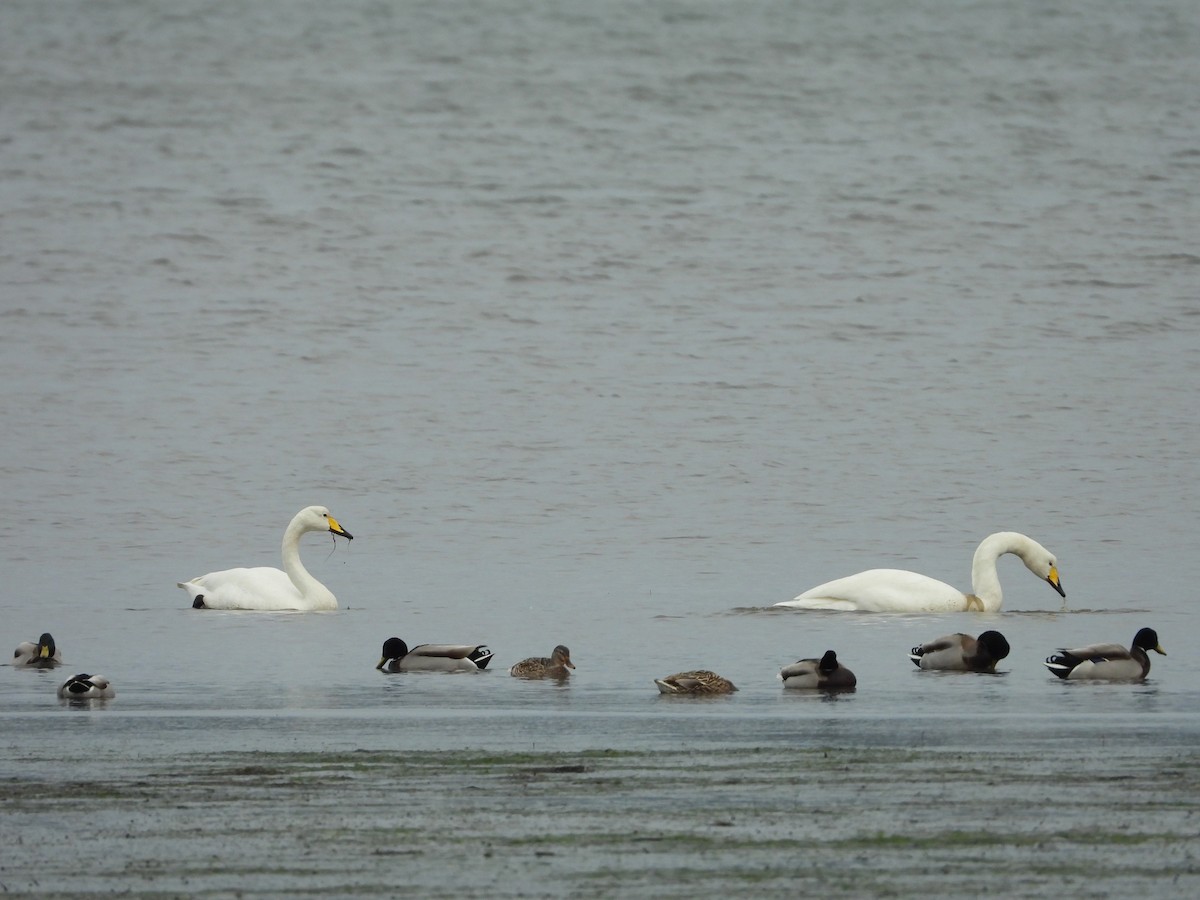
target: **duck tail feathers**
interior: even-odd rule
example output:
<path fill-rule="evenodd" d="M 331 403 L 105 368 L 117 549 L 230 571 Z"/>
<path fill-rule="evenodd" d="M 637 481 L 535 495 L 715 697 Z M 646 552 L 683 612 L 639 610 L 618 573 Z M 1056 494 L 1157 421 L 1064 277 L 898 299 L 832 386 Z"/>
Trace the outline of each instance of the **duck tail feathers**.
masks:
<path fill-rule="evenodd" d="M 493 653 L 487 646 L 479 646 L 467 657 L 472 660 L 480 670 L 485 669 L 493 657 Z"/>
<path fill-rule="evenodd" d="M 1064 655 L 1055 655 L 1048 656 L 1044 663 L 1049 670 L 1060 678 L 1066 679 L 1074 667 L 1076 663 Z"/>

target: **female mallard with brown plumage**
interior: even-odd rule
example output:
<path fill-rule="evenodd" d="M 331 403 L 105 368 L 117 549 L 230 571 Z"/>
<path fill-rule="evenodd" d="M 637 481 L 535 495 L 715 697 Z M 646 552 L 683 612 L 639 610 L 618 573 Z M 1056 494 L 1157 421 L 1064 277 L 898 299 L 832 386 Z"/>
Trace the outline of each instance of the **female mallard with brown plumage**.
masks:
<path fill-rule="evenodd" d="M 531 679 L 540 679 L 545 678 L 562 679 L 569 678 L 570 670 L 576 668 L 570 657 L 570 650 L 564 645 L 559 645 L 554 648 L 550 657 L 534 658 L 527 658 L 513 665 L 509 670 L 510 676 Z"/>
<path fill-rule="evenodd" d="M 671 675 L 655 681 L 661 693 L 671 695 L 713 695 L 728 694 L 738 690 L 732 682 L 708 670 L 694 670 Z"/>

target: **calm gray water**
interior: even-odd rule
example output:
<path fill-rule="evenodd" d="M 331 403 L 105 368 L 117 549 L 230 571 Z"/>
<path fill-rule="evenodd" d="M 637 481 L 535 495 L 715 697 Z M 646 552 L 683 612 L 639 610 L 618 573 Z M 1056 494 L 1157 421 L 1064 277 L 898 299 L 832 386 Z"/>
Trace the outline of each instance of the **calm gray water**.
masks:
<path fill-rule="evenodd" d="M 119 694 L 104 710 L 61 709 L 53 693 L 62 676 L 0 668 L 1 769 L 29 772 L 21 746 L 32 736 L 101 761 L 138 749 L 633 748 L 826 741 L 1037 745 L 1051 728 L 1186 745 L 1200 733 L 1196 618 L 1200 339 L 1200 40 L 1190 2 L 978 2 L 532 2 L 15 2 L 0 5 L 0 352 L 4 361 L 0 629 L 9 646 L 51 630 L 73 670 L 108 674 Z M 916 569 L 968 589 L 971 552 L 986 533 L 1025 531 L 1057 553 L 1069 607 L 1010 556 L 1000 563 L 1006 605 L 998 617 L 807 614 L 769 608 L 819 582 L 876 565 Z M 324 503 L 357 538 L 349 545 L 308 537 L 301 552 L 343 607 L 329 615 L 194 613 L 175 582 L 234 565 L 277 565 L 282 528 L 299 507 Z M 1040 665 L 1058 645 L 1130 638 L 1141 624 L 1157 627 L 1166 650 L 1144 686 L 1065 686 Z M 480 677 L 384 677 L 373 669 L 384 637 L 489 643 L 497 670 Z M 918 674 L 907 648 L 948 631 L 1000 628 L 1015 648 L 994 679 Z M 779 666 L 833 647 L 859 676 L 860 690 L 836 701 L 782 695 Z M 697 705 L 658 700 L 652 678 L 697 665 L 718 669 L 742 688 L 730 701 Z M 515 682 L 506 666 L 568 643 L 579 670 L 567 687 Z"/>

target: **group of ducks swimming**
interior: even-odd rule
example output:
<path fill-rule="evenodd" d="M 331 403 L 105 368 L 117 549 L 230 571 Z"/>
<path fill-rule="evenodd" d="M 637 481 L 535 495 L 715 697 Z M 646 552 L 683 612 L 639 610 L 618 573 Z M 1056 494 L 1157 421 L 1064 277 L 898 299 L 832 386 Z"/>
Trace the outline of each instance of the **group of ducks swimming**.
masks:
<path fill-rule="evenodd" d="M 410 649 L 402 639 L 393 636 L 383 643 L 383 655 L 376 668 L 388 673 L 411 672 L 477 672 L 485 670 L 494 655 L 485 645 L 428 644 L 418 645 Z M 510 666 L 509 673 L 514 677 L 530 679 L 566 679 L 575 667 L 567 647 L 560 644 L 554 648 L 550 657 L 530 657 Z M 41 669 L 55 668 L 63 664 L 61 651 L 50 633 L 43 633 L 36 642 L 20 642 L 13 653 L 13 666 Z M 74 700 L 113 699 L 116 690 L 106 676 L 82 673 L 73 676 L 59 686 L 57 694 L 60 699 Z"/>
<path fill-rule="evenodd" d="M 13 653 L 13 666 L 44 669 L 57 667 L 62 664 L 62 655 L 53 638 L 49 633 L 43 633 L 37 642 L 21 642 Z M 60 699 L 76 700 L 109 699 L 115 696 L 115 690 L 107 677 L 82 673 L 71 677 L 58 688 L 57 695 Z"/>
<path fill-rule="evenodd" d="M 825 583 L 775 606 L 814 610 L 917 613 L 970 611 L 997 612 L 1003 600 L 996 564 L 1001 555 L 1013 554 L 1066 600 L 1054 555 L 1033 539 L 1016 532 L 996 532 L 978 545 L 972 561 L 972 592 L 968 594 L 923 574 L 898 569 L 873 569 Z M 295 515 L 285 530 L 282 543 L 282 570 L 271 567 L 237 568 L 214 572 L 180 583 L 195 609 L 321 611 L 339 608 L 335 595 L 304 568 L 299 555 L 299 538 L 312 531 L 354 540 L 325 506 L 309 506 Z M 1129 649 L 1109 643 L 1060 650 L 1044 661 L 1049 670 L 1063 679 L 1141 680 L 1151 669 L 1147 649 L 1165 655 L 1153 629 L 1141 628 Z M 909 656 L 919 668 L 990 672 L 1010 652 L 1007 640 L 996 631 L 986 631 L 977 638 L 956 632 L 914 648 Z M 391 638 L 384 642 L 382 657 L 376 668 L 386 672 L 435 671 L 483 671 L 493 657 L 486 645 L 426 644 L 409 648 L 400 638 Z M 801 659 L 779 671 L 785 687 L 848 691 L 856 686 L 856 676 L 829 650 L 821 658 Z M 693 670 L 654 680 L 662 694 L 722 694 L 738 690 L 730 681 L 708 670 Z M 567 647 L 558 645 L 550 657 L 527 658 L 509 669 L 514 677 L 564 679 L 574 667 Z M 116 695 L 111 682 L 103 676 L 79 674 L 58 687 L 58 696 L 67 699 L 107 699 Z M 62 657 L 48 633 L 37 642 L 22 642 L 14 653 L 14 664 L 39 667 L 59 665 Z"/>
<path fill-rule="evenodd" d="M 1144 627 L 1137 632 L 1129 649 L 1114 643 L 1102 643 L 1071 649 L 1062 648 L 1044 660 L 1047 669 L 1063 680 L 1141 681 L 1148 675 L 1151 665 L 1147 650 L 1166 655 L 1153 628 Z M 998 662 L 1009 655 L 1010 645 L 1001 633 L 990 629 L 975 637 L 962 633 L 949 634 L 911 649 L 910 658 L 919 669 L 930 670 L 994 673 Z M 858 683 L 855 674 L 839 661 L 835 651 L 829 650 L 820 658 L 801 659 L 780 669 L 779 676 L 785 687 L 831 691 L 853 690 Z M 680 673 L 655 680 L 662 694 L 731 694 L 738 689 L 731 681 L 707 669 Z"/>
<path fill-rule="evenodd" d="M 1140 628 L 1128 650 L 1117 644 L 1096 644 L 1074 649 L 1060 649 L 1044 661 L 1049 670 L 1062 679 L 1120 680 L 1135 681 L 1144 679 L 1151 668 L 1147 650 L 1166 655 L 1153 628 Z M 989 629 L 976 638 L 960 632 L 945 636 L 912 648 L 910 658 L 919 669 L 994 673 L 997 663 L 1008 656 L 1011 648 L 1003 634 Z M 409 648 L 402 639 L 393 636 L 385 641 L 376 669 L 389 673 L 416 672 L 482 672 L 494 657 L 487 645 L 453 644 L 422 644 Z M 834 691 L 854 690 L 858 682 L 854 673 L 839 661 L 835 651 L 827 650 L 821 658 L 802 659 L 783 667 L 778 674 L 786 688 Z M 731 681 L 709 670 L 692 670 L 654 679 L 660 693 L 671 695 L 715 695 L 738 691 Z M 514 664 L 508 671 L 514 678 L 566 680 L 575 666 L 566 645 L 556 645 L 550 657 L 531 657 Z M 61 653 L 50 633 L 43 633 L 37 643 L 23 641 L 14 651 L 14 665 L 48 669 L 62 663 Z M 111 699 L 116 692 L 106 676 L 84 674 L 72 676 L 58 688 L 58 697 L 69 700 Z"/>

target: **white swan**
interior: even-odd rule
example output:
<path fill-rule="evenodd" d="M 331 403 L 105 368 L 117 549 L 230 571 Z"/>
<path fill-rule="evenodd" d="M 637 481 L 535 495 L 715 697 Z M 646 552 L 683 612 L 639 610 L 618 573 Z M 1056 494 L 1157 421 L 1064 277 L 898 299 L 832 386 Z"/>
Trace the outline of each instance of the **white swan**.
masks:
<path fill-rule="evenodd" d="M 996 612 L 1001 608 L 1003 597 L 996 566 L 997 558 L 1006 553 L 1016 554 L 1031 572 L 1048 582 L 1062 597 L 1066 596 L 1060 580 L 1054 555 L 1028 536 L 1014 532 L 997 532 L 986 537 L 977 547 L 972 564 L 972 594 L 965 594 L 948 584 L 911 571 L 888 569 L 873 569 L 822 584 L 803 593 L 792 600 L 779 602 L 776 606 L 802 609 L 906 613 L 972 611 Z"/>
<path fill-rule="evenodd" d="M 254 610 L 266 611 L 283 610 L 318 611 L 338 609 L 336 597 L 304 568 L 299 555 L 299 539 L 306 532 L 327 532 L 352 540 L 353 536 L 342 528 L 325 506 L 310 506 L 297 513 L 285 530 L 282 543 L 283 570 L 270 567 L 236 568 L 211 573 L 177 584 L 187 592 L 194 608 Z"/>

